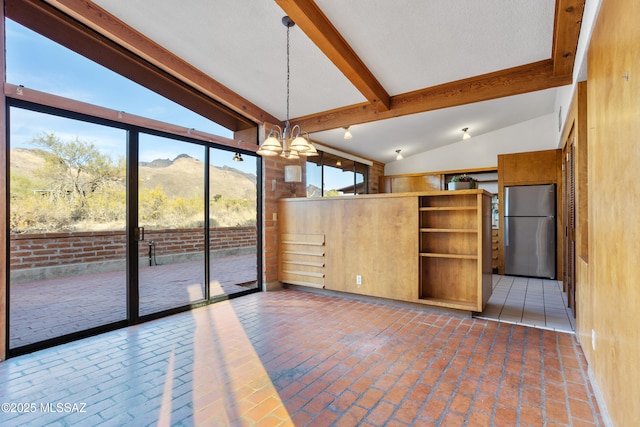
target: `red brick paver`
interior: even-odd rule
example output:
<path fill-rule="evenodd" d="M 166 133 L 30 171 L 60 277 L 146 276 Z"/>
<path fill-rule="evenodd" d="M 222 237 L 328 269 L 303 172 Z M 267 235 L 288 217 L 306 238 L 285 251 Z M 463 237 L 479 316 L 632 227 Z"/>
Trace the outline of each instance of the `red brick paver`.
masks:
<path fill-rule="evenodd" d="M 423 426 L 603 425 L 588 381 L 584 356 L 573 335 L 436 313 L 420 307 L 379 303 L 292 290 L 254 294 L 16 358 L 0 363 L 1 401 L 35 404 L 37 411 L 30 413 L 0 412 L 0 425 L 183 425 L 246 426 L 250 425 Z M 46 412 L 46 403 L 85 403 L 84 412 Z"/>

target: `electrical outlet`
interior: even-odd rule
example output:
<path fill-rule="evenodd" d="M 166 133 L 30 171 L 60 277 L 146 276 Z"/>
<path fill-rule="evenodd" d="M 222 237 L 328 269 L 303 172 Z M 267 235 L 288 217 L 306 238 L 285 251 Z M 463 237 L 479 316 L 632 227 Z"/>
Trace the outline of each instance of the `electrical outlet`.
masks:
<path fill-rule="evenodd" d="M 596 333 L 594 329 L 592 329 L 591 340 L 592 346 L 592 348 L 595 352 L 596 348 Z"/>
<path fill-rule="evenodd" d="M 362 276 L 360 275 L 356 275 L 356 284 L 359 288 L 362 284 Z"/>

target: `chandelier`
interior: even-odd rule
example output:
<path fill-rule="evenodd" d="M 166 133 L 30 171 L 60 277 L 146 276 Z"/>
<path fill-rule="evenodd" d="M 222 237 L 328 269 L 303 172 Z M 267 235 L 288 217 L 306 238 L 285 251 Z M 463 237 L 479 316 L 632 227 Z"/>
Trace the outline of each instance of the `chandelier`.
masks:
<path fill-rule="evenodd" d="M 265 156 L 274 156 L 279 155 L 287 159 L 298 159 L 302 156 L 317 156 L 318 152 L 310 141 L 307 133 L 303 133 L 299 125 L 291 127 L 289 117 L 290 70 L 290 30 L 295 24 L 289 16 L 284 16 L 281 21 L 287 28 L 287 35 L 286 66 L 287 70 L 286 91 L 286 118 L 284 130 L 278 125 L 273 125 L 267 137 L 258 150 L 257 154 Z"/>

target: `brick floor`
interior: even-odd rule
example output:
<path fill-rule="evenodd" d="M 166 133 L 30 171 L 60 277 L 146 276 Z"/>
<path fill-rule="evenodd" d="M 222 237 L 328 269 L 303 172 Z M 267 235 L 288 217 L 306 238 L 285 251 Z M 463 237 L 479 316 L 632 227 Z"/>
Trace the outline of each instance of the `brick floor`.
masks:
<path fill-rule="evenodd" d="M 126 319 L 126 271 L 114 271 L 106 273 L 92 273 L 76 276 L 12 284 L 10 288 L 10 348 L 15 348 L 71 333 L 119 321 Z M 152 266 L 142 266 L 139 276 L 140 302 L 140 315 L 145 315 L 196 302 L 204 299 L 204 269 L 203 260 Z M 212 298 L 237 293 L 256 287 L 257 268 L 255 254 L 229 256 L 213 260 L 211 270 L 210 294 Z"/>
<path fill-rule="evenodd" d="M 574 335 L 433 312 L 426 308 L 367 301 L 293 290 L 287 290 L 251 295 L 19 357 L 0 363 L 1 401 L 15 403 L 0 412 L 0 426 L 100 425 L 295 426 L 462 426 L 598 426 L 603 424 L 587 376 L 585 359 Z M 6 409 L 34 409 L 33 413 L 7 412 Z M 61 403 L 62 412 L 44 411 Z"/>

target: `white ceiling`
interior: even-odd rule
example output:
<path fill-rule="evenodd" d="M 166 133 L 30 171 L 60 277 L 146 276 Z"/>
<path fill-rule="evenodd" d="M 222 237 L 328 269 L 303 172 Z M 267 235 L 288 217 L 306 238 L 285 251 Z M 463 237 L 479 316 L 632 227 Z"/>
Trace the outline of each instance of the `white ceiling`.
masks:
<path fill-rule="evenodd" d="M 315 0 L 318 6 L 389 94 L 395 95 L 550 58 L 552 54 L 555 0 L 395 0 Z M 275 1 L 225 0 L 93 0 L 97 4 L 147 37 L 182 58 L 230 89 L 281 120 L 286 119 L 286 29 L 280 21 L 285 14 Z M 344 141 L 341 129 L 314 133 L 310 137 L 325 144 L 385 163 L 395 159 L 395 149 L 402 149 L 403 154 L 411 155 L 459 141 L 464 127 L 469 127 L 472 135 L 479 135 L 553 112 L 556 88 L 545 91 L 352 126 L 353 139 Z M 290 116 L 294 118 L 365 102 L 365 98 L 304 33 L 297 26 L 291 29 L 291 71 Z"/>

